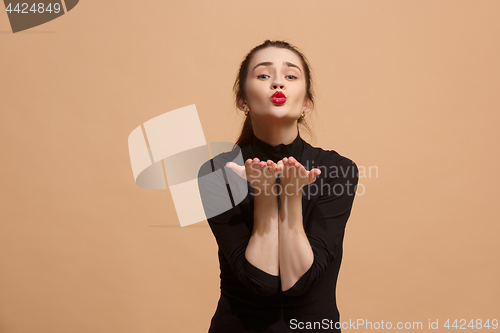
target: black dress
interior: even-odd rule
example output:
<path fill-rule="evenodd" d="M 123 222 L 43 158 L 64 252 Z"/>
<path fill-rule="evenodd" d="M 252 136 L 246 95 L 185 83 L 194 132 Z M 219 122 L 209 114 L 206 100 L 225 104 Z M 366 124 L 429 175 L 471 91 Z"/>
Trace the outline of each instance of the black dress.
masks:
<path fill-rule="evenodd" d="M 319 167 L 322 172 L 313 183 L 303 187 L 302 206 L 304 228 L 314 254 L 314 261 L 311 267 L 296 283 L 293 287 L 283 292 L 281 288 L 280 276 L 271 275 L 250 264 L 245 257 L 245 251 L 252 231 L 254 206 L 253 186 L 245 180 L 248 193 L 239 203 L 235 204 L 236 190 L 230 186 L 232 177 L 236 175 L 231 169 L 224 167 L 226 162 L 232 161 L 240 151 L 238 147 L 230 152 L 223 153 L 206 162 L 200 170 L 198 182 L 202 200 L 206 213 L 212 210 L 211 215 L 207 220 L 219 247 L 218 255 L 220 263 L 221 293 L 217 308 L 211 322 L 209 333 L 244 332 L 339 332 L 339 313 L 336 303 L 336 284 L 342 257 L 342 247 L 346 223 L 350 215 L 358 180 L 358 168 L 354 162 L 332 150 L 326 150 L 311 146 L 298 135 L 291 144 L 272 146 L 254 136 L 250 144 L 241 148 L 244 163 L 248 158 L 270 159 L 276 162 L 285 157 L 293 156 L 308 170 Z M 214 181 L 201 176 L 218 171 L 219 190 L 223 189 L 222 183 L 231 200 L 222 213 L 213 213 L 213 198 L 220 196 L 214 188 Z"/>

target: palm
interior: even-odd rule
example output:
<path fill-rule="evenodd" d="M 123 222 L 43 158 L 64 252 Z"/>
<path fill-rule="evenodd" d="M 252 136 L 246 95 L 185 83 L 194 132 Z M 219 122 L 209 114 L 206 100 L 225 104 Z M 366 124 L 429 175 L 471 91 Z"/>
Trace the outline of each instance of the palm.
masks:
<path fill-rule="evenodd" d="M 277 163 L 280 168 L 280 182 L 282 186 L 291 186 L 296 191 L 300 190 L 304 186 L 313 183 L 316 179 L 319 174 L 321 174 L 321 170 L 317 168 L 314 168 L 309 171 L 305 170 L 307 169 L 292 156 L 289 158 L 285 157 Z"/>
<path fill-rule="evenodd" d="M 277 164 L 270 160 L 265 161 L 261 161 L 257 158 L 252 159 L 247 159 L 244 166 L 239 165 L 233 162 L 226 163 L 226 166 L 232 170 L 238 175 L 243 178 L 247 180 L 255 186 L 264 187 L 274 185 L 280 169 Z"/>

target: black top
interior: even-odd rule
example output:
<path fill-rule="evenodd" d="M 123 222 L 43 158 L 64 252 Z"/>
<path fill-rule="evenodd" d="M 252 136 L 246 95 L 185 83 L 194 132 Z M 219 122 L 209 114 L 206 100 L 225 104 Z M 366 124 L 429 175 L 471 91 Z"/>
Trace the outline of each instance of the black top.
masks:
<path fill-rule="evenodd" d="M 342 248 L 345 226 L 350 214 L 358 181 L 358 169 L 354 162 L 332 150 L 325 150 L 312 146 L 298 135 L 292 143 L 273 146 L 254 136 L 252 142 L 241 149 L 240 166 L 249 158 L 270 159 L 277 162 L 284 157 L 294 156 L 307 170 L 318 167 L 322 172 L 313 183 L 303 187 L 302 206 L 304 228 L 314 254 L 314 261 L 311 267 L 296 283 L 293 287 L 283 292 L 279 276 L 270 275 L 249 263 L 245 257 L 245 251 L 252 231 L 254 207 L 253 186 L 225 166 L 226 162 L 236 160 L 240 151 L 238 147 L 229 152 L 223 153 L 206 162 L 200 170 L 198 181 L 201 196 L 208 222 L 219 247 L 218 255 L 220 263 L 221 294 L 217 309 L 211 321 L 209 333 L 240 332 L 295 332 L 313 328 L 320 332 L 341 332 L 334 326 L 339 320 L 335 290 L 342 257 Z M 235 185 L 236 179 L 244 181 L 245 190 Z"/>

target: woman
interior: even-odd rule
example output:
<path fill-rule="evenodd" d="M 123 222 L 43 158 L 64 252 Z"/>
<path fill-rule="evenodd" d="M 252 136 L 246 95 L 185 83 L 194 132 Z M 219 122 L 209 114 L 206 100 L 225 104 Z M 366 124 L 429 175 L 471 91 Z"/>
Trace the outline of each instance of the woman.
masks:
<path fill-rule="evenodd" d="M 232 332 L 294 332 L 299 331 L 340 332 L 339 315 L 336 304 L 335 289 L 342 256 L 342 245 L 345 227 L 351 211 L 358 179 L 358 169 L 354 162 L 334 151 L 313 147 L 301 138 L 299 129 L 312 108 L 311 74 L 307 61 L 300 51 L 285 41 L 266 41 L 250 51 L 242 63 L 235 86 L 237 108 L 245 112 L 246 117 L 241 134 L 235 144 L 242 149 L 220 154 L 205 164 L 199 172 L 199 188 L 206 211 L 215 207 L 213 200 L 222 198 L 215 185 L 201 176 L 220 170 L 220 183 L 227 186 L 232 204 L 207 219 L 219 247 L 221 294 L 209 331 L 213 333 Z M 247 180 L 248 194 L 236 204 L 232 198 L 236 196 L 231 175 L 239 175 Z M 233 162 L 236 152 L 240 152 L 245 162 L 242 166 Z M 222 184 L 219 189 L 226 190 Z"/>

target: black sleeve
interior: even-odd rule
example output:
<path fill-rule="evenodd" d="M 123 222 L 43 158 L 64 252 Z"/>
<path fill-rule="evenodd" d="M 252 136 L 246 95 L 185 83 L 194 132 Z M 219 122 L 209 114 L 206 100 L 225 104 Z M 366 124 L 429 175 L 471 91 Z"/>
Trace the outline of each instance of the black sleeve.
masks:
<path fill-rule="evenodd" d="M 227 155 L 225 159 L 220 155 L 202 165 L 198 177 L 198 185 L 207 220 L 220 249 L 228 261 L 235 276 L 254 293 L 264 296 L 275 295 L 279 289 L 279 276 L 275 276 L 259 269 L 247 261 L 245 253 L 251 234 L 250 226 L 254 224 L 244 219 L 252 218 L 243 214 L 241 206 L 243 199 L 248 199 L 249 191 L 248 182 L 237 175 L 230 169 L 225 167 L 225 163 L 231 160 Z"/>
<path fill-rule="evenodd" d="M 358 169 L 355 163 L 348 158 L 343 157 L 334 165 L 331 164 L 327 165 L 327 175 L 317 180 L 321 186 L 322 192 L 317 202 L 312 211 L 305 231 L 314 255 L 314 260 L 312 265 L 296 283 L 289 289 L 283 292 L 285 295 L 294 296 L 304 294 L 317 280 L 321 278 L 326 269 L 334 260 L 338 254 L 338 249 L 342 242 L 347 221 L 351 211 L 358 181 Z M 323 173 L 326 170 L 321 169 Z"/>

